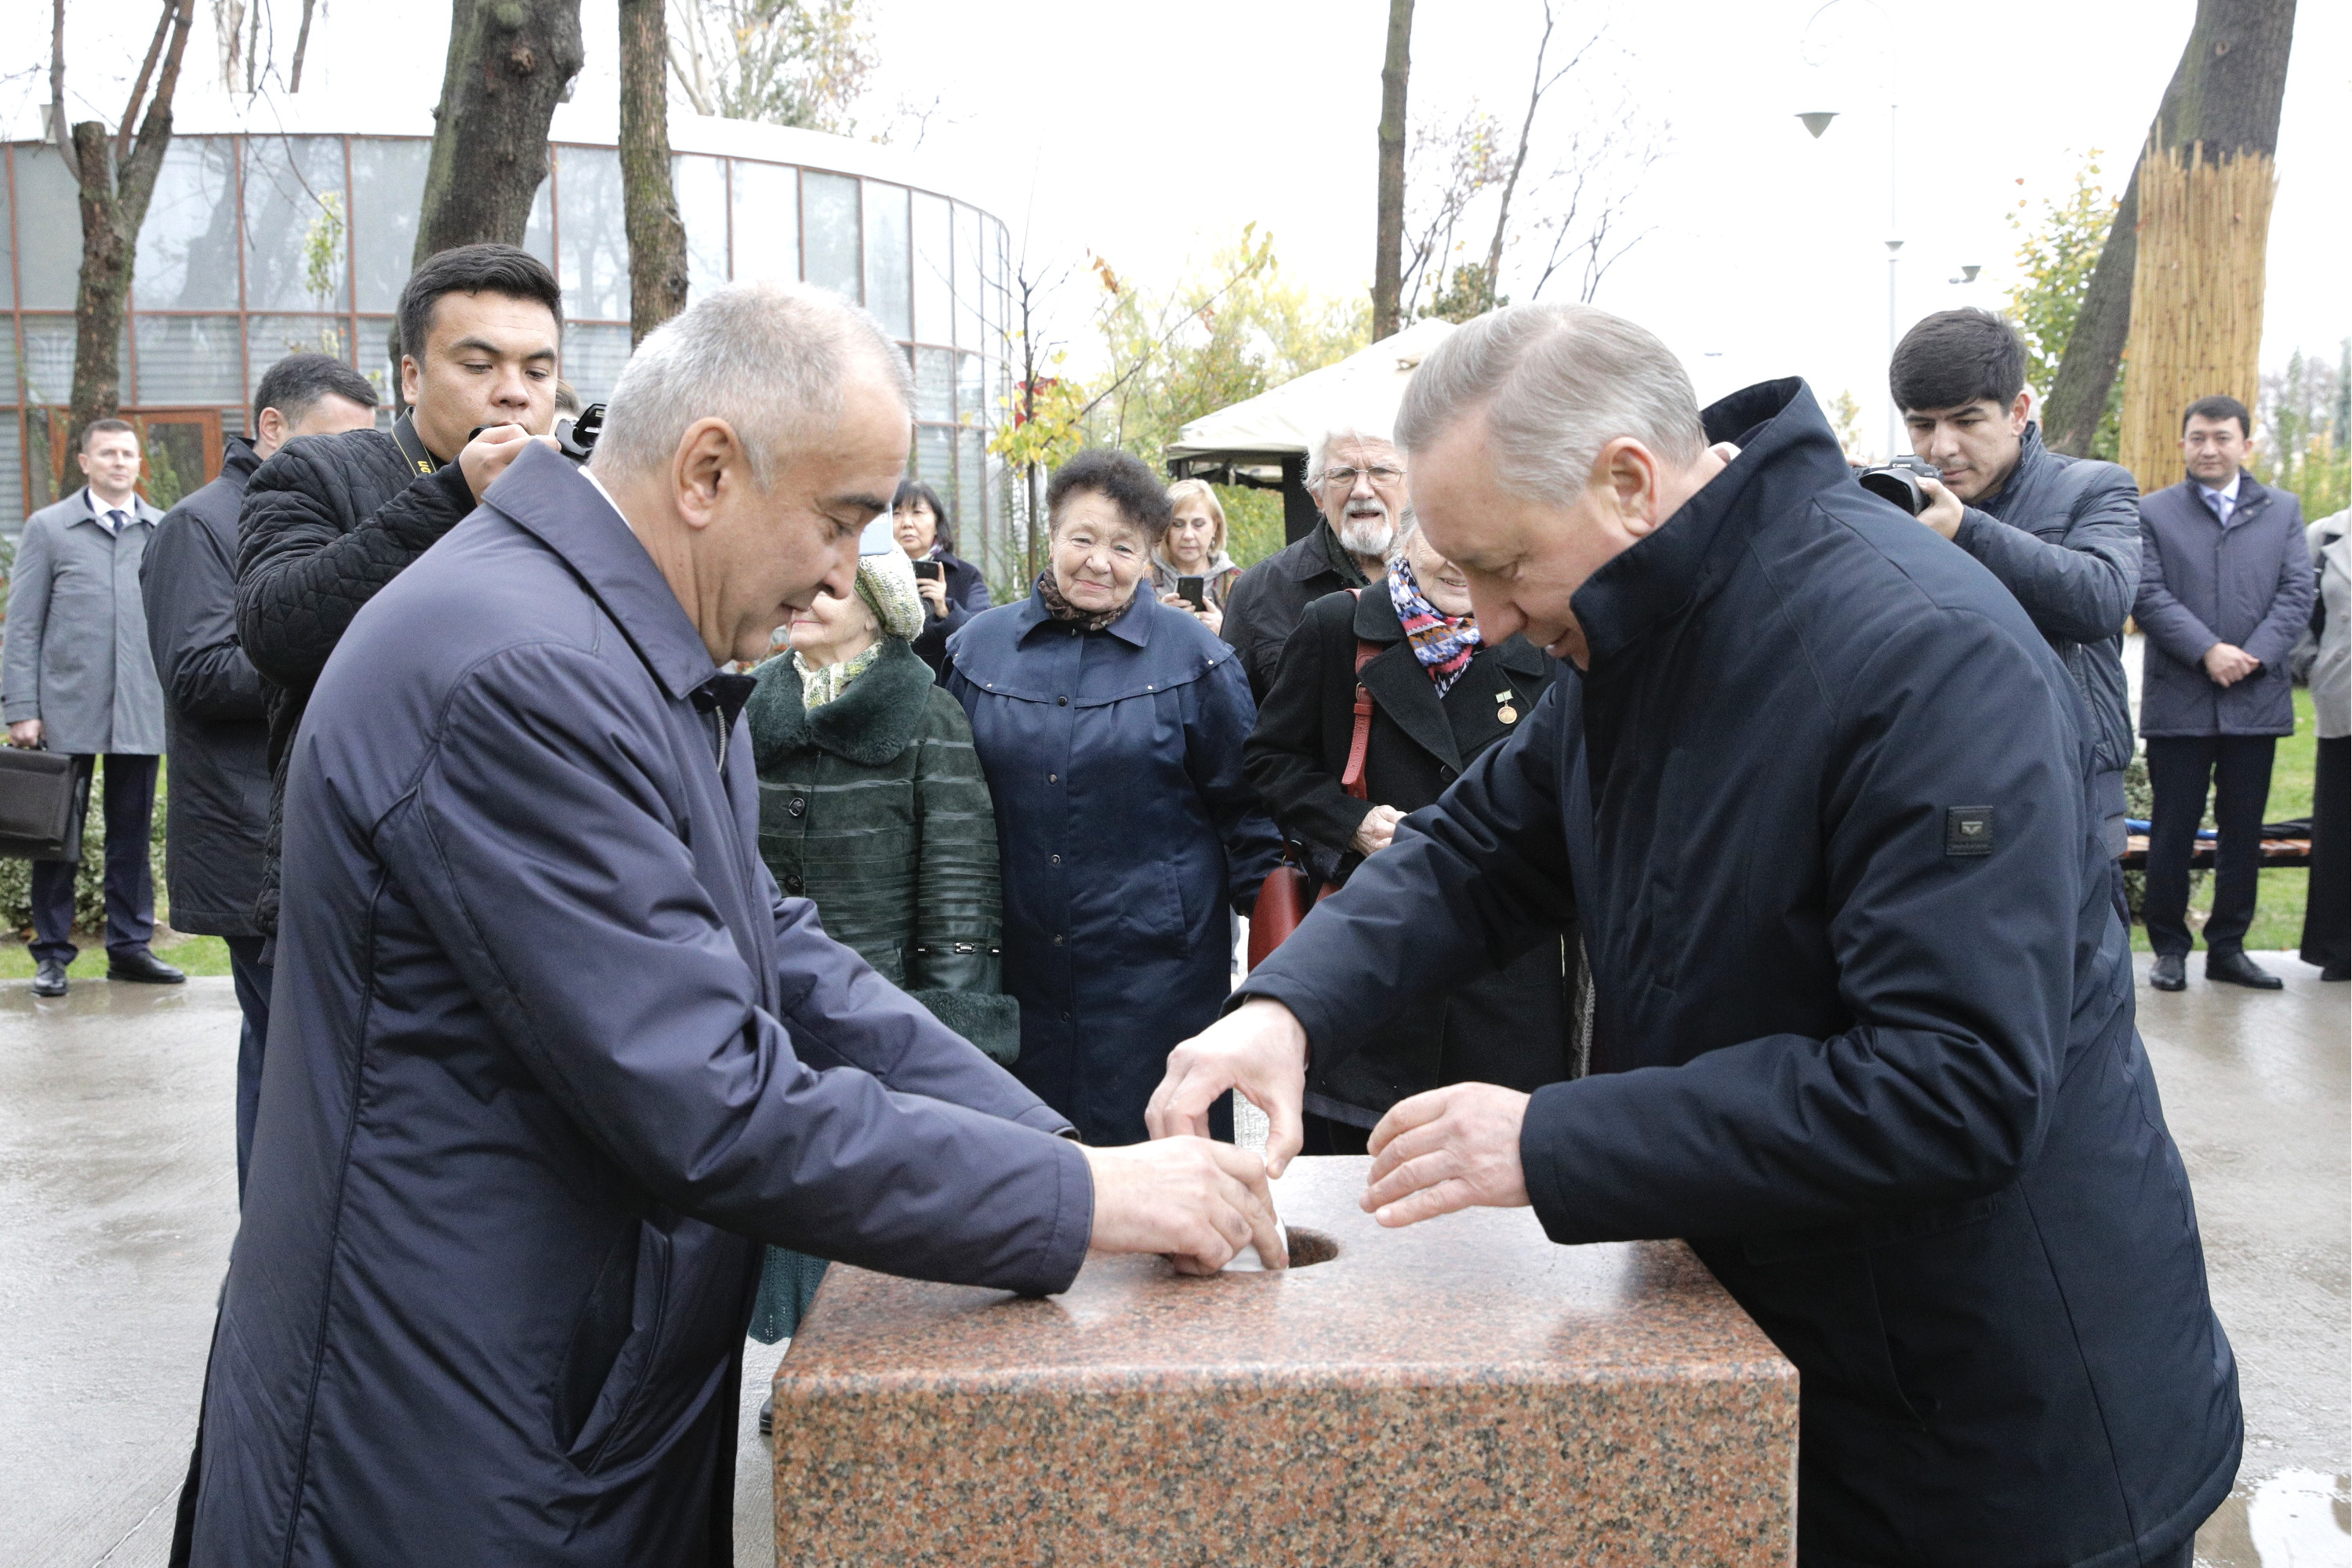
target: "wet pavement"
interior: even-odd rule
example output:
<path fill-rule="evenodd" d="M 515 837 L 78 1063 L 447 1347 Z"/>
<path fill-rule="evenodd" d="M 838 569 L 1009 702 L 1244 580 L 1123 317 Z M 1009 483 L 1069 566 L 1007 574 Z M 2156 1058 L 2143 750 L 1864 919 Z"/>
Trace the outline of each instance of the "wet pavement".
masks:
<path fill-rule="evenodd" d="M 226 979 L 166 989 L 85 981 L 58 1002 L 33 999 L 26 982 L 0 983 L 0 1558 L 26 1568 L 136 1568 L 163 1563 L 177 1487 L 184 1468 L 216 1292 L 236 1219 L 232 1115 L 236 1008 Z M 2199 1560 L 2211 1568 L 2343 1568 L 2352 1557 L 2352 993 L 2282 953 L 2263 960 L 2289 981 L 2284 995 L 2206 986 L 2193 960 L 2189 990 L 2173 996 L 2141 991 L 2141 1022 L 2171 1123 L 2194 1181 L 2217 1307 L 2237 1349 L 2250 1434 L 2237 1493 L 2200 1534 Z M 767 1450 L 751 1426 L 779 1347 L 751 1346 L 746 1369 L 738 1562 L 769 1563 Z"/>

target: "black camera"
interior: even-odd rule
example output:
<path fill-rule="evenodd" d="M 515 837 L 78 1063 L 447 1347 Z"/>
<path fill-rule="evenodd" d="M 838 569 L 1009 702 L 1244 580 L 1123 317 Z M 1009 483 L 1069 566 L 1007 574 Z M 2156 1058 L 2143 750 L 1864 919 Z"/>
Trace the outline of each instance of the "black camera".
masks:
<path fill-rule="evenodd" d="M 1929 503 L 1929 499 L 1919 481 L 1922 478 L 1940 479 L 1940 470 L 1932 461 L 1912 455 L 1904 455 L 1885 465 L 1864 468 L 1856 475 L 1857 481 L 1868 491 L 1897 506 L 1912 517 L 1917 517 Z"/>
<path fill-rule="evenodd" d="M 559 419 L 554 425 L 552 435 L 563 455 L 577 463 L 586 463 L 601 434 L 606 405 L 602 402 L 589 405 L 575 419 Z M 469 445 L 486 431 L 499 426 L 485 425 L 472 427 L 466 441 Z"/>
<path fill-rule="evenodd" d="M 558 420 L 552 432 L 563 455 L 576 462 L 584 463 L 590 456 L 600 436 L 607 405 L 600 402 L 587 405 L 574 420 Z"/>

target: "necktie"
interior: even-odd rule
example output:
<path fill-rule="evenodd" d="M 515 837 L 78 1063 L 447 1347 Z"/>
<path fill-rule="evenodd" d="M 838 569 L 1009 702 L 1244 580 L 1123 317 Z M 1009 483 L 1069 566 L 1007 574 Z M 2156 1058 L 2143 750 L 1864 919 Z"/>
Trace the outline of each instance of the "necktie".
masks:
<path fill-rule="evenodd" d="M 109 533 L 118 535 L 121 528 L 124 524 L 125 515 L 121 510 L 109 510 L 107 514 Z"/>
<path fill-rule="evenodd" d="M 2223 527 L 2227 527 L 2232 506 L 2231 498 L 2221 492 L 2210 490 L 2205 492 L 2209 506 Z"/>

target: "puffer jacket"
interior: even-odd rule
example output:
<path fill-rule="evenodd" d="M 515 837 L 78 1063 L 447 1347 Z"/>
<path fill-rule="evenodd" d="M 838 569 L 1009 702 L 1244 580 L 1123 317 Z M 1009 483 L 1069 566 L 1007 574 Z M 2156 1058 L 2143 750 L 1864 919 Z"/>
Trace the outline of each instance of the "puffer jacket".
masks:
<path fill-rule="evenodd" d="M 2044 446 L 2038 425 L 2028 425 L 2015 468 L 1999 494 L 1966 510 L 1955 540 L 2010 591 L 2060 658 L 2084 700 L 2097 771 L 2091 799 L 2105 819 L 2109 853 L 2123 852 L 2123 775 L 2135 751 L 2127 683 L 2122 662 L 2123 632 L 2140 579 L 2138 489 L 2129 473 L 2116 464 L 2054 454 Z"/>
<path fill-rule="evenodd" d="M 1019 1054 L 1019 1014 L 1013 999 L 1001 994 L 1001 910 L 997 838 L 992 804 L 964 711 L 904 640 L 890 639 L 874 663 L 838 697 L 812 712 L 803 707 L 801 676 L 788 656 L 763 664 L 746 710 L 760 777 L 760 850 L 783 891 L 813 900 L 828 932 L 994 1058 L 1009 1063 Z"/>
<path fill-rule="evenodd" d="M 266 934 L 276 930 L 286 759 L 318 677 L 358 609 L 473 510 L 476 500 L 456 464 L 421 473 L 384 431 L 363 430 L 293 439 L 264 462 L 247 484 L 238 524 L 237 633 L 247 657 L 273 685 L 268 711 L 272 791 L 257 925 Z"/>

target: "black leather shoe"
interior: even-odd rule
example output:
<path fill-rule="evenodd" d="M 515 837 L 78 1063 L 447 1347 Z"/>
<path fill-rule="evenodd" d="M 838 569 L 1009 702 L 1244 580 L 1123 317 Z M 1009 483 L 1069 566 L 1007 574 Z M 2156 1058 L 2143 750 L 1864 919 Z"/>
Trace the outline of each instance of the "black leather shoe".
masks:
<path fill-rule="evenodd" d="M 2240 949 L 2227 952 L 2209 952 L 2205 973 L 2208 981 L 2231 984 L 2259 990 L 2283 990 L 2284 980 L 2255 965 Z"/>
<path fill-rule="evenodd" d="M 186 977 L 184 972 L 155 958 L 150 951 L 141 948 L 110 955 L 108 979 L 158 984 L 176 984 L 184 983 Z"/>
<path fill-rule="evenodd" d="M 2352 965 L 2335 964 L 2324 967 L 2319 978 L 2324 982 L 2331 982 L 2339 983 L 2352 980 Z"/>
<path fill-rule="evenodd" d="M 68 993 L 68 985 L 66 963 L 55 960 L 45 960 L 38 963 L 32 989 L 34 995 L 47 997 L 63 996 Z"/>
<path fill-rule="evenodd" d="M 762 1401 L 758 1415 L 758 1431 L 761 1436 L 773 1436 L 773 1422 L 774 1402 L 772 1395 Z"/>
<path fill-rule="evenodd" d="M 2168 992 L 2179 992 L 2186 988 L 2184 960 L 2180 956 L 2159 955 L 2155 958 L 2149 975 L 2149 984 L 2154 989 Z"/>

